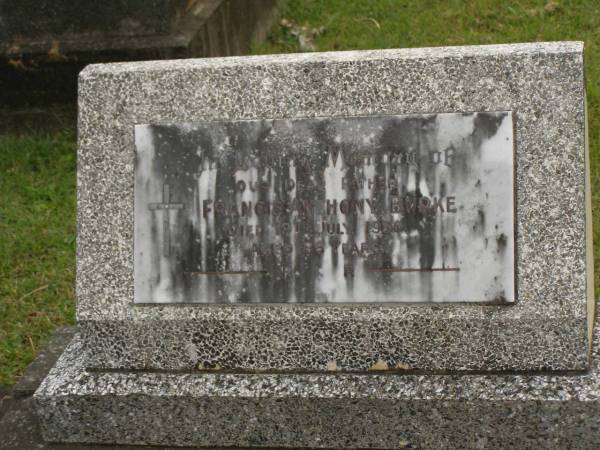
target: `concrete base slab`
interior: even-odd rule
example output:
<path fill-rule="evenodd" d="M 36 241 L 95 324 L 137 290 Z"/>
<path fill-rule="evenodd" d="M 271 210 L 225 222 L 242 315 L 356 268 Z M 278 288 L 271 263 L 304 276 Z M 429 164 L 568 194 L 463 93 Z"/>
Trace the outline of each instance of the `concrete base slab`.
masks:
<path fill-rule="evenodd" d="M 79 443 L 71 444 L 61 444 L 44 442 L 39 427 L 33 398 L 31 396 L 20 398 L 12 398 L 10 401 L 10 407 L 5 408 L 5 404 L 1 406 L 6 412 L 0 421 L 0 450 L 169 450 L 170 447 L 158 446 L 159 447 L 137 446 L 109 445 L 99 445 L 91 444 L 87 445 Z"/>
<path fill-rule="evenodd" d="M 12 387 L 0 386 L 0 450 L 60 449 L 71 449 L 84 450 L 89 447 L 78 444 L 55 444 L 45 443 L 42 438 L 35 409 L 35 404 L 32 395 L 46 376 L 75 334 L 75 327 L 63 327 L 56 330 L 52 337 L 40 350 L 35 359 L 20 378 L 18 383 Z M 93 446 L 94 450 L 114 448 L 113 446 Z M 119 449 L 127 449 L 120 445 Z"/>
<path fill-rule="evenodd" d="M 16 385 L 12 387 L 0 386 L 0 450 L 133 450 L 142 448 L 146 450 L 167 450 L 165 446 L 149 447 L 114 445 L 84 445 L 80 443 L 70 444 L 61 444 L 44 442 L 41 433 L 34 400 L 31 396 L 56 362 L 58 358 L 75 334 L 75 327 L 63 327 L 56 330 L 52 337 L 40 350 L 36 358 L 27 369 Z"/>
<path fill-rule="evenodd" d="M 585 373 L 551 374 L 446 375 L 342 374 L 274 374 L 103 372 L 86 370 L 82 344 L 77 335 L 34 395 L 45 439 L 52 442 L 111 443 L 149 445 L 228 447 L 403 448 L 598 448 L 600 444 L 600 358 L 596 333 L 593 370 Z"/>

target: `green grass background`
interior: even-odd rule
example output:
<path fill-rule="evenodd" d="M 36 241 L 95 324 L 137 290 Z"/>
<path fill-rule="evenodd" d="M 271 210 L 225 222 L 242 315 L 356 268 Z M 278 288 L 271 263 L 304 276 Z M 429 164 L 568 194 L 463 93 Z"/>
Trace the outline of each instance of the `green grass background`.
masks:
<path fill-rule="evenodd" d="M 0 136 L 0 384 L 12 384 L 33 357 L 37 350 L 56 326 L 74 321 L 74 261 L 75 239 L 75 168 L 76 162 L 74 133 L 61 132 L 51 136 L 38 136 L 22 137 Z"/>
<path fill-rule="evenodd" d="M 24 136 L 0 135 L 0 384 L 13 384 L 56 325 L 74 322 L 75 166 L 75 133 L 65 131 L 47 135 L 32 133 Z M 315 40 L 318 51 L 337 50 L 568 40 L 584 40 L 586 47 L 586 66 L 595 242 L 600 241 L 600 0 L 578 0 L 554 2 L 534 0 L 354 0 L 288 0 L 280 4 L 280 16 L 302 26 L 326 29 Z M 277 22 L 266 42 L 252 47 L 255 54 L 299 52 L 297 39 Z M 594 246 L 596 267 L 600 268 L 600 249 Z M 600 271 L 596 271 L 596 294 L 600 293 Z"/>

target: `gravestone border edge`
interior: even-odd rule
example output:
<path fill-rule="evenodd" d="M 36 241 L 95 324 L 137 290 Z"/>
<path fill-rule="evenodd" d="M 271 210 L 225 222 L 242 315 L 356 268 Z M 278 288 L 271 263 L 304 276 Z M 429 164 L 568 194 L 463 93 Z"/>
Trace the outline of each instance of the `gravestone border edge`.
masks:
<path fill-rule="evenodd" d="M 100 368 L 165 369 L 224 368 L 254 370 L 325 370 L 333 364 L 342 371 L 365 371 L 383 361 L 388 369 L 445 370 L 583 370 L 588 366 L 590 318 L 586 310 L 592 295 L 585 249 L 585 206 L 591 200 L 585 196 L 585 95 L 582 42 L 547 43 L 345 52 L 90 65 L 80 75 L 79 99 L 77 315 L 85 345 L 94 350 L 87 365 Z M 364 306 L 313 305 L 207 306 L 133 306 L 133 125 L 139 123 L 322 116 L 329 115 L 391 113 L 400 114 L 460 111 L 511 110 L 516 114 L 517 176 L 517 301 L 511 306 L 372 305 Z M 291 330 L 301 330 L 295 337 L 307 345 L 300 352 L 264 343 L 281 341 Z M 317 331 L 326 335 L 324 341 L 310 339 Z M 546 178 L 544 164 L 553 170 L 554 178 Z M 198 333 L 213 329 L 221 333 Z M 239 352 L 239 345 L 251 350 Z"/>

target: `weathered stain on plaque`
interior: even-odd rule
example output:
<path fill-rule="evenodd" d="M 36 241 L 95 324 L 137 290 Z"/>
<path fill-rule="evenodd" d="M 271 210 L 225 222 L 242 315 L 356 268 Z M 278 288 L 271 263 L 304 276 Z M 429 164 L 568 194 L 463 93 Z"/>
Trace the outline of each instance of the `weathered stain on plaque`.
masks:
<path fill-rule="evenodd" d="M 135 181 L 135 303 L 178 303 L 447 302 L 514 302 L 514 198 L 513 125 L 511 112 L 463 113 L 233 121 L 175 124 L 148 124 L 135 126 L 136 158 Z"/>

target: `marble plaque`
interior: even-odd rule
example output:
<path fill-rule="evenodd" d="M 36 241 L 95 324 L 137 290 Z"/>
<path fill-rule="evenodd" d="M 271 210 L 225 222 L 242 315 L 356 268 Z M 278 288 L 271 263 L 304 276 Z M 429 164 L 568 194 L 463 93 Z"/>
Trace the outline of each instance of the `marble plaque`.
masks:
<path fill-rule="evenodd" d="M 509 303 L 515 301 L 514 192 L 514 137 L 512 112 L 491 112 L 284 119 L 136 125 L 134 298 L 136 303 L 283 303 L 464 302 Z"/>

